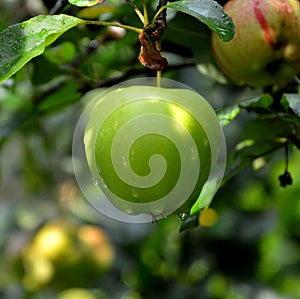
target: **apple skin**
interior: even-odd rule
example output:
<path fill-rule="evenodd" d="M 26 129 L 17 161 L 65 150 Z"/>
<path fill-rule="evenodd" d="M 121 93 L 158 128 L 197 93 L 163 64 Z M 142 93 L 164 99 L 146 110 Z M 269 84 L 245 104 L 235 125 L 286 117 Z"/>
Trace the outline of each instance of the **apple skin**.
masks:
<path fill-rule="evenodd" d="M 139 128 L 135 127 L 129 129 L 122 134 L 125 141 L 128 136 L 130 147 L 128 165 L 139 177 L 145 177 L 155 172 L 149 164 L 154 154 L 165 158 L 166 170 L 160 181 L 148 187 L 138 187 L 134 184 L 130 185 L 119 178 L 111 161 L 112 145 L 117 133 L 125 124 L 138 117 L 146 117 L 154 115 L 161 115 L 178 123 L 188 131 L 197 146 L 196 150 L 200 160 L 201 170 L 197 175 L 196 185 L 187 199 L 175 195 L 166 205 L 175 205 L 176 213 L 183 212 L 187 213 L 200 194 L 202 188 L 210 173 L 212 164 L 216 159 L 220 146 L 220 129 L 218 120 L 211 106 L 198 94 L 190 90 L 159 88 L 152 86 L 133 86 L 117 89 L 101 98 L 92 110 L 85 131 L 84 140 L 86 155 L 90 170 L 99 181 L 105 182 L 104 188 L 99 184 L 109 201 L 118 209 L 130 215 L 144 214 L 165 215 L 165 203 L 160 206 L 156 203 L 171 191 L 176 184 L 183 167 L 180 161 L 181 153 L 176 146 L 175 139 L 184 144 L 185 140 L 181 136 L 181 132 L 173 125 L 163 127 L 173 138 L 164 138 L 163 134 L 155 133 L 158 127 L 163 125 L 153 120 L 144 120 L 145 125 L 154 130 L 133 141 L 131 134 Z M 202 110 L 204 128 L 188 109 L 192 111 Z M 117 107 L 111 107 L 107 117 L 103 116 L 108 106 L 121 100 Z M 189 152 L 184 154 L 187 160 L 193 155 Z M 191 181 L 194 176 L 189 172 L 189 177 L 184 179 Z M 187 101 L 188 108 L 182 108 L 183 101 Z M 164 165 L 158 163 L 156 171 Z M 117 155 L 122 159 L 122 154 L 118 151 Z M 124 142 L 119 145 L 123 147 Z"/>
<path fill-rule="evenodd" d="M 273 85 L 284 86 L 296 76 L 300 71 L 300 2 L 297 0 L 231 0 L 224 5 L 224 10 L 233 20 L 235 24 L 235 34 L 232 40 L 223 43 L 214 33 L 212 36 L 212 45 L 215 58 L 218 65 L 226 74 L 238 84 L 246 84 L 252 87 L 258 88 Z"/>

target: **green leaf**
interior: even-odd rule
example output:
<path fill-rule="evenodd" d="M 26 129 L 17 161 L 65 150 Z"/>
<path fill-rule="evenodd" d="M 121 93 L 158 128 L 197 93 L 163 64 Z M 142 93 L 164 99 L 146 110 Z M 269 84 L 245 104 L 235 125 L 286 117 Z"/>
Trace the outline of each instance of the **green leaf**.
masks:
<path fill-rule="evenodd" d="M 245 126 L 244 131 L 244 135 L 247 140 L 254 140 L 257 142 L 267 142 L 284 138 L 288 138 L 293 132 L 293 127 L 290 126 L 290 124 L 284 121 L 279 118 L 265 119 L 261 119 L 257 118 L 259 119 L 254 119 L 249 121 Z"/>
<path fill-rule="evenodd" d="M 272 105 L 274 101 L 272 96 L 269 94 L 264 94 L 259 96 L 258 96 L 245 101 L 239 104 L 240 107 L 243 108 L 263 108 L 267 109 L 268 108 Z"/>
<path fill-rule="evenodd" d="M 43 54 L 47 59 L 49 61 L 53 63 L 58 65 L 70 63 L 74 58 L 77 53 L 76 51 L 76 47 L 70 42 L 65 42 L 53 48 L 48 48 L 46 49 L 44 54 Z"/>
<path fill-rule="evenodd" d="M 247 122 L 244 129 L 244 140 L 237 145 L 235 151 L 232 152 L 227 161 L 223 184 L 235 176 L 244 168 L 252 164 L 255 159 L 262 157 L 267 160 L 278 150 L 284 148 L 285 145 L 288 139 L 293 133 L 297 127 L 292 127 L 289 123 L 285 122 L 279 118 L 274 118 L 270 119 L 254 119 Z"/>
<path fill-rule="evenodd" d="M 284 94 L 281 100 L 281 103 L 283 107 L 287 109 L 288 108 L 292 109 L 293 112 L 298 116 L 300 116 L 300 94 Z"/>
<path fill-rule="evenodd" d="M 43 53 L 46 46 L 54 42 L 61 34 L 77 25 L 85 23 L 83 20 L 71 16 L 63 15 L 54 15 L 52 16 L 38 16 L 18 24 L 13 25 L 0 32 L 0 82 L 6 80 L 21 68 L 29 61 L 33 58 Z"/>
<path fill-rule="evenodd" d="M 81 7 L 90 6 L 91 6 L 95 5 L 99 3 L 101 3 L 105 0 L 67 0 L 73 5 Z"/>
<path fill-rule="evenodd" d="M 77 90 L 78 88 L 77 83 L 74 81 L 69 81 L 56 91 L 47 96 L 38 107 L 40 111 L 46 111 L 52 109 L 58 108 L 69 103 L 71 103 L 78 99 L 81 95 Z"/>
<path fill-rule="evenodd" d="M 263 95 L 256 96 L 239 103 L 240 108 L 244 109 L 248 112 L 254 112 L 261 115 L 273 115 L 275 114 L 272 108 L 273 103 L 274 101 L 273 97 L 269 94 L 261 94 Z"/>
<path fill-rule="evenodd" d="M 218 118 L 220 123 L 223 127 L 227 125 L 239 114 L 241 110 L 238 105 L 234 105 L 227 107 L 217 112 Z"/>
<path fill-rule="evenodd" d="M 219 5 L 216 1 L 210 0 L 179 0 L 181 1 L 172 2 L 167 4 L 166 7 L 169 8 L 186 13 L 196 18 L 207 25 L 210 29 L 218 35 L 222 41 L 229 41 L 233 37 L 235 30 L 234 24 L 232 20 L 224 11 L 221 5 Z"/>
<path fill-rule="evenodd" d="M 173 42 L 193 49 L 202 50 L 203 46 L 205 46 L 205 51 L 210 50 L 210 46 L 211 32 L 207 26 L 203 23 L 199 22 L 198 20 L 193 17 L 183 13 L 177 13 L 175 17 L 168 22 L 167 29 L 163 35 L 163 39 L 167 39 Z"/>

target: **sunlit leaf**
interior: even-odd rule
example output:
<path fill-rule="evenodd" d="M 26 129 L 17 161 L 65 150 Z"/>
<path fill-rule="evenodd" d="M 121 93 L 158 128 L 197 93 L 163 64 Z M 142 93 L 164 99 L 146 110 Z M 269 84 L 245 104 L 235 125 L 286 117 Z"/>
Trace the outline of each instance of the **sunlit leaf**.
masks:
<path fill-rule="evenodd" d="M 95 5 L 99 3 L 101 3 L 105 0 L 67 0 L 73 5 L 81 7 L 90 6 L 91 6 Z"/>
<path fill-rule="evenodd" d="M 241 109 L 240 109 L 238 105 L 232 105 L 234 106 L 230 106 L 218 111 L 217 113 L 219 121 L 221 125 L 221 126 L 225 126 L 229 124 L 240 112 Z"/>
<path fill-rule="evenodd" d="M 0 82 L 4 81 L 20 69 L 29 61 L 33 58 L 43 53 L 46 46 L 52 43 L 62 34 L 68 30 L 84 22 L 80 19 L 71 16 L 63 15 L 54 15 L 52 16 L 38 16 L 18 24 L 13 25 L 0 32 Z"/>
<path fill-rule="evenodd" d="M 108 13 L 112 13 L 114 11 L 115 7 L 111 5 L 100 5 L 102 6 L 97 6 L 85 8 L 80 10 L 77 14 L 77 17 L 85 19 L 97 19 L 102 14 Z"/>
<path fill-rule="evenodd" d="M 181 1 L 172 2 L 167 4 L 167 7 L 179 11 L 186 13 L 196 18 L 207 25 L 209 28 L 219 36 L 221 40 L 225 41 L 229 41 L 233 36 L 235 31 L 234 26 L 232 19 L 224 12 L 222 6 L 215 1 L 211 0 L 179 0 Z"/>
<path fill-rule="evenodd" d="M 293 112 L 298 116 L 300 116 L 300 94 L 284 94 L 281 100 L 281 104 L 287 109 L 288 108 L 292 109 Z"/>

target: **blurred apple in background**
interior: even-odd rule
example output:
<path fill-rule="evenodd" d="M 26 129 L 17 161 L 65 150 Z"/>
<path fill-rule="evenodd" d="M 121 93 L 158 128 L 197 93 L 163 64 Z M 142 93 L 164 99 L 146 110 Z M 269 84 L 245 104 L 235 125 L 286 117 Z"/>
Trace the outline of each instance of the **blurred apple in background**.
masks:
<path fill-rule="evenodd" d="M 59 294 L 57 299 L 97 299 L 99 298 L 96 294 L 91 291 L 84 289 L 79 289 L 75 288 L 73 289 L 69 289 L 64 291 Z"/>
<path fill-rule="evenodd" d="M 26 290 L 35 291 L 42 288 L 51 288 L 59 290 L 76 287 L 88 287 L 100 278 L 109 270 L 112 265 L 114 258 L 114 248 L 108 236 L 101 228 L 91 225 L 79 225 L 67 220 L 59 220 L 47 223 L 35 234 L 31 243 L 21 250 L 19 260 L 22 267 L 21 279 Z"/>
<path fill-rule="evenodd" d="M 224 5 L 224 11 L 234 20 L 236 31 L 233 39 L 228 42 L 222 42 L 214 33 L 212 39 L 212 44 L 215 57 L 218 65 L 227 75 L 239 84 L 245 83 L 250 86 L 255 87 L 263 87 L 275 84 L 280 86 L 284 86 L 296 76 L 300 71 L 300 2 L 297 0 L 231 0 Z"/>

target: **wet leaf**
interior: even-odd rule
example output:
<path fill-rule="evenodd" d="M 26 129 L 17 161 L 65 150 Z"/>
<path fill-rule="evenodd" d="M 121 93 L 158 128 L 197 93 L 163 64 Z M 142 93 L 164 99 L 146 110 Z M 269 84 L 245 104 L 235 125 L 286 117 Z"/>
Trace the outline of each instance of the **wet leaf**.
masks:
<path fill-rule="evenodd" d="M 221 5 L 219 5 L 216 1 L 210 0 L 179 0 L 181 1 L 172 2 L 167 4 L 167 7 L 179 11 L 183 12 L 192 16 L 196 18 L 200 21 L 204 23 L 214 32 L 219 36 L 222 41 L 229 41 L 233 37 L 235 30 L 234 24 L 232 20 L 224 11 Z"/>
<path fill-rule="evenodd" d="M 38 16 L 18 24 L 13 25 L 0 32 L 0 83 L 11 76 L 21 68 L 29 61 L 33 58 L 43 53 L 46 46 L 52 43 L 61 35 L 68 30 L 84 22 L 83 20 L 71 16 L 63 15 L 55 15 L 51 16 Z"/>

